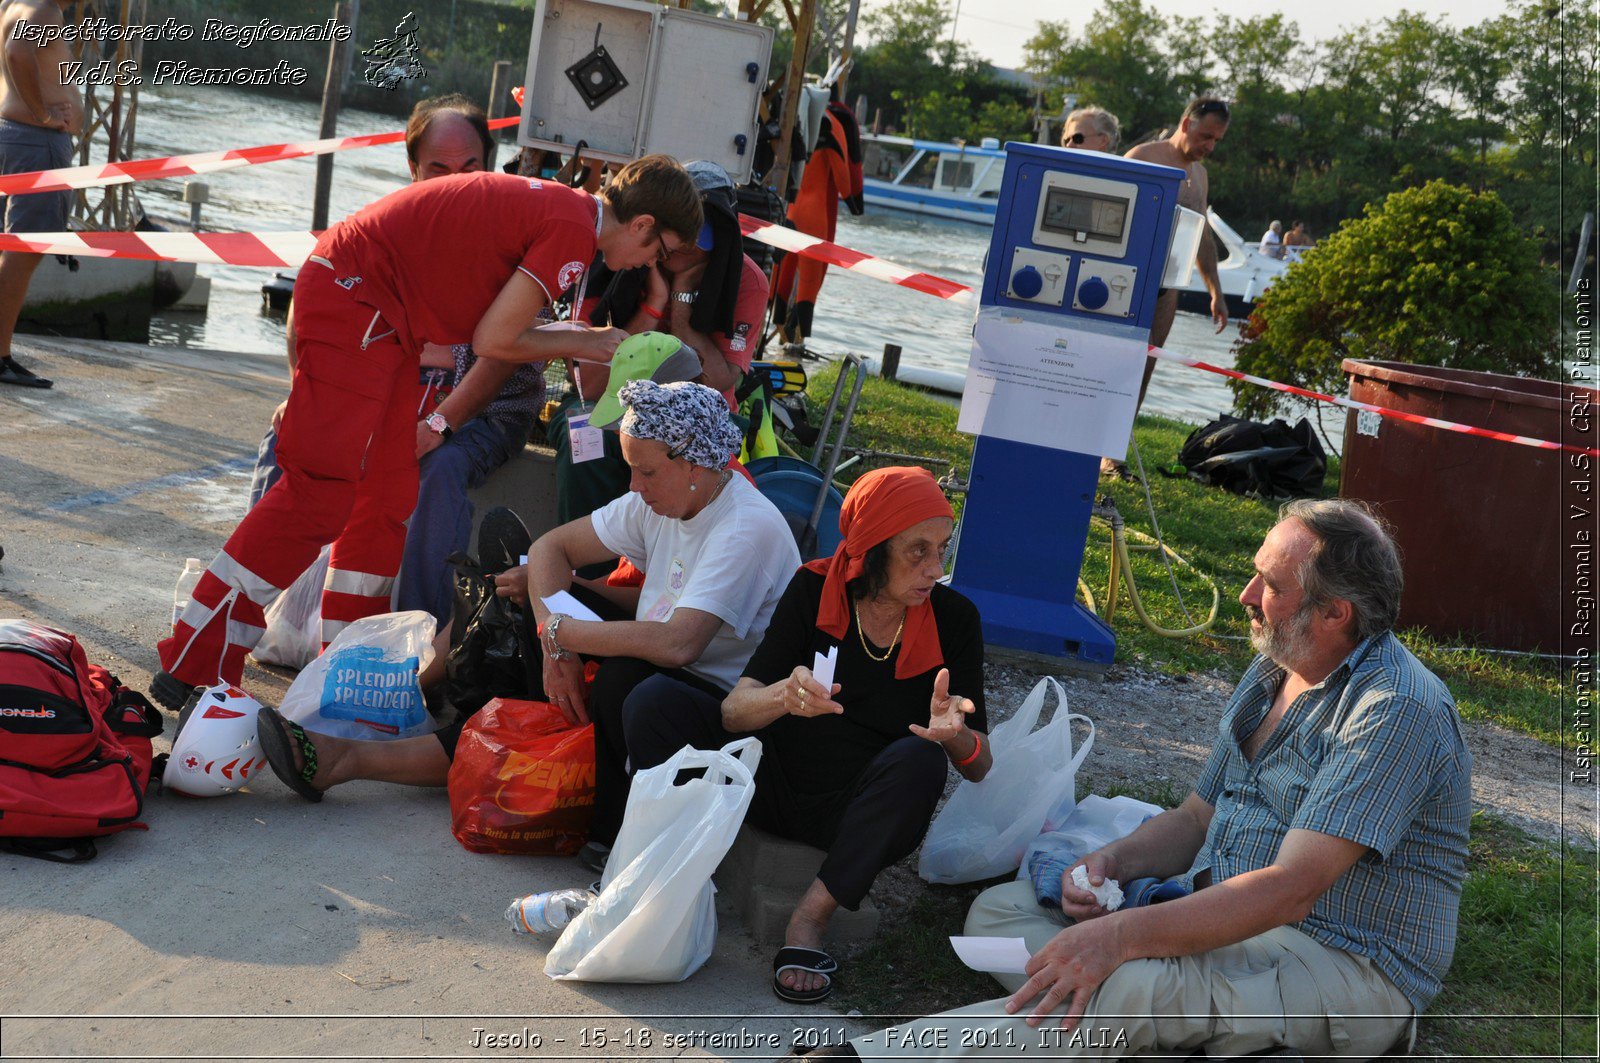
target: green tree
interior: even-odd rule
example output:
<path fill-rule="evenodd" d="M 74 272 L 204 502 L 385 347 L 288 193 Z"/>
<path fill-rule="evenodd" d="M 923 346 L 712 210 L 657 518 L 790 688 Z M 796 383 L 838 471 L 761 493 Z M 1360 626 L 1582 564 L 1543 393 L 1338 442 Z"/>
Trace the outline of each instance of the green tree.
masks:
<path fill-rule="evenodd" d="M 1437 181 L 1390 195 L 1382 204 L 1369 206 L 1363 219 L 1348 223 L 1279 279 L 1257 303 L 1244 338 L 1236 348 L 1236 366 L 1242 371 L 1325 393 L 1343 390 L 1343 358 L 1372 358 L 1523 375 L 1549 374 L 1558 366 L 1554 326 L 1559 300 L 1557 279 L 1539 265 L 1536 245 L 1518 230 L 1510 212 L 1498 197 Z M 1260 417 L 1299 401 L 1278 392 L 1231 381 L 1237 408 L 1246 416 Z"/>
<path fill-rule="evenodd" d="M 1027 122 L 1015 122 L 1016 111 L 1022 107 L 1018 91 L 997 81 L 988 63 L 971 48 L 948 37 L 949 13 L 943 0 L 902 0 L 870 12 L 861 23 L 869 43 L 857 52 L 857 65 L 850 84 L 851 97 L 865 93 L 871 109 L 881 110 L 888 125 L 920 137 L 944 139 L 1004 136 L 1027 129 Z M 985 120 L 1000 124 L 1000 129 L 983 126 Z M 863 122 L 870 123 L 872 115 L 861 115 Z"/>
<path fill-rule="evenodd" d="M 1600 12 L 1592 4 L 1562 3 L 1526 0 L 1506 20 L 1512 86 L 1506 130 L 1511 141 L 1503 175 L 1497 182 L 1521 222 L 1546 240 L 1546 255 L 1554 260 L 1563 246 L 1572 247 L 1584 212 L 1597 210 L 1596 101 L 1599 91 Z"/>
<path fill-rule="evenodd" d="M 1271 220 L 1286 213 L 1292 189 L 1300 136 L 1293 120 L 1296 99 L 1283 82 L 1288 73 L 1299 68 L 1301 48 L 1297 26 L 1277 15 L 1238 20 L 1225 15 L 1219 16 L 1209 36 L 1209 49 L 1221 68 L 1212 89 L 1232 102 L 1232 117 L 1225 142 L 1209 162 L 1211 198 L 1221 214 L 1244 233 L 1260 231 Z"/>
<path fill-rule="evenodd" d="M 1175 123 L 1187 98 L 1175 74 L 1173 56 L 1162 47 L 1168 33 L 1169 21 L 1141 0 L 1108 0 L 1081 37 L 1074 37 L 1065 22 L 1042 22 L 1034 36 L 1024 44 L 1028 69 L 1048 84 L 1073 92 L 1081 103 L 1095 103 L 1118 115 L 1127 145 L 1147 138 Z M 1189 76 L 1205 64 L 1186 46 Z"/>

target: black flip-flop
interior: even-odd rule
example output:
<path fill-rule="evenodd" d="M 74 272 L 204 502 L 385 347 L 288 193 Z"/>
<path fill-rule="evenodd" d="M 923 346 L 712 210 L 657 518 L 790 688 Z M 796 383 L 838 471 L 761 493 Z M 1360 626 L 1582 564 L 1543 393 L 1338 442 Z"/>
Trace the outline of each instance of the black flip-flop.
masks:
<path fill-rule="evenodd" d="M 821 1002 L 831 994 L 839 964 L 828 954 L 820 950 L 793 946 L 787 946 L 780 949 L 773 960 L 773 990 L 776 996 L 787 1002 L 798 1004 L 812 1004 Z M 784 986 L 780 980 L 782 974 L 788 971 L 797 971 L 823 976 L 825 984 L 812 990 L 797 990 Z"/>
<path fill-rule="evenodd" d="M 53 381 L 36 375 L 10 357 L 0 358 L 0 383 L 32 388 L 47 389 L 53 387 Z"/>
<path fill-rule="evenodd" d="M 314 803 L 323 800 L 323 791 L 312 786 L 310 781 L 317 773 L 316 748 L 302 727 L 283 718 L 276 710 L 263 706 L 259 712 L 257 728 L 258 740 L 273 772 L 285 785 L 304 798 Z M 290 745 L 291 739 L 296 743 L 304 766 L 297 771 L 294 765 L 294 752 Z"/>

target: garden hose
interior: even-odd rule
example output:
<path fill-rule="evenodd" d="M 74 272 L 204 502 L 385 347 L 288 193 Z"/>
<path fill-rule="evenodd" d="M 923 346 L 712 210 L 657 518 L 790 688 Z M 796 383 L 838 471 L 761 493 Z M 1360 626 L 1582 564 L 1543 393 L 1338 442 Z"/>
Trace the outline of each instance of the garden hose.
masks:
<path fill-rule="evenodd" d="M 1215 623 L 1220 605 L 1220 593 L 1215 581 L 1206 576 L 1169 547 L 1152 537 L 1136 530 L 1131 533 L 1140 541 L 1130 547 L 1128 540 L 1128 531 L 1120 513 L 1108 497 L 1095 507 L 1091 517 L 1110 528 L 1112 535 L 1112 546 L 1105 609 L 1102 618 L 1108 625 L 1114 616 L 1119 576 L 1126 585 L 1131 605 L 1142 623 L 1155 634 L 1170 638 L 1185 637 L 1206 631 Z M 1185 628 L 1170 629 L 1157 624 L 1149 615 L 1144 606 L 1131 569 L 1130 551 L 1156 552 L 1201 576 L 1212 589 L 1212 602 L 1205 620 Z M 1079 589 L 1091 611 L 1100 612 L 1086 582 L 1080 576 Z"/>

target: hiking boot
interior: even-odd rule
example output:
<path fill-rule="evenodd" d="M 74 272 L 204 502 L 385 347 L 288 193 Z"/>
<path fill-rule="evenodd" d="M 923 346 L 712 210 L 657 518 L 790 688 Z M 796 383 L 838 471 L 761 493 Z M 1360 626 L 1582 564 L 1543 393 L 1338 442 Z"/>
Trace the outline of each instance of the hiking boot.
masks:
<path fill-rule="evenodd" d="M 53 386 L 52 380 L 38 376 L 10 357 L 0 358 L 0 382 L 17 386 L 41 389 L 47 389 Z"/>
<path fill-rule="evenodd" d="M 185 684 L 164 671 L 159 671 L 152 681 L 148 691 L 151 698 L 170 711 L 181 711 L 197 697 L 202 688 Z"/>

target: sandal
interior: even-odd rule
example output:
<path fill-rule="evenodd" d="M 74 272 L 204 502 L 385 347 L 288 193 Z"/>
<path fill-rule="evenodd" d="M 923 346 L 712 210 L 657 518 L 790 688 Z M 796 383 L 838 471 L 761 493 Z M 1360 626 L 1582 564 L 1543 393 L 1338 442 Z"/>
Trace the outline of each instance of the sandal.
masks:
<path fill-rule="evenodd" d="M 797 1004 L 812 1004 L 820 1002 L 831 994 L 839 965 L 830 955 L 820 950 L 793 946 L 787 946 L 780 949 L 773 960 L 773 991 L 780 999 Z M 822 986 L 809 990 L 798 990 L 785 986 L 780 980 L 782 974 L 789 971 L 798 971 L 822 976 L 825 981 Z"/>
<path fill-rule="evenodd" d="M 302 797 L 313 802 L 321 802 L 324 792 L 312 786 L 311 782 L 318 770 L 316 749 L 305 730 L 298 725 L 283 718 L 276 710 L 263 706 L 258 713 L 257 734 L 260 745 L 274 774 L 287 786 Z M 290 744 L 291 738 L 298 748 L 303 767 L 295 769 L 294 748 Z"/>

